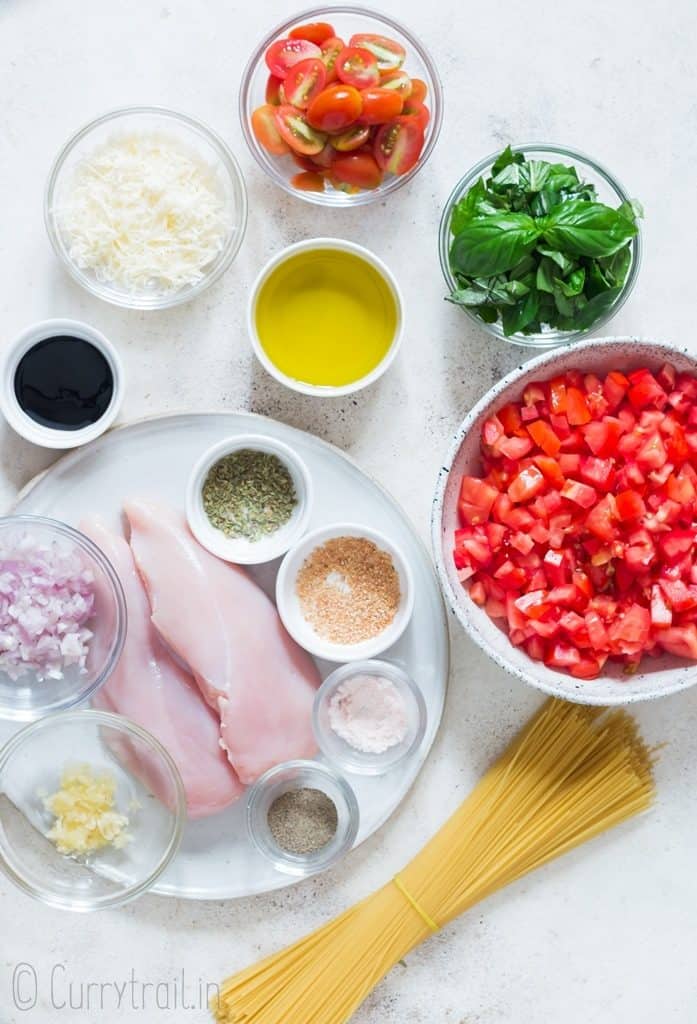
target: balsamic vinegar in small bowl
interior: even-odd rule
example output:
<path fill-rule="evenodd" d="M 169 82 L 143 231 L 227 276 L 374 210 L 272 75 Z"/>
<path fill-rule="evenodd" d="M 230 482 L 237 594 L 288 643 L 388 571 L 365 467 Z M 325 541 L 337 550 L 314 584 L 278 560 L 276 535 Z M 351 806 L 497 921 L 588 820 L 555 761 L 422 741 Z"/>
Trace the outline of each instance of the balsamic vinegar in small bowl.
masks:
<path fill-rule="evenodd" d="M 11 427 L 27 440 L 45 447 L 60 449 L 76 447 L 96 438 L 113 423 L 120 405 L 123 389 L 123 373 L 117 352 L 105 336 L 88 325 L 69 320 L 48 320 L 28 328 L 7 346 L 0 364 L 0 408 Z"/>

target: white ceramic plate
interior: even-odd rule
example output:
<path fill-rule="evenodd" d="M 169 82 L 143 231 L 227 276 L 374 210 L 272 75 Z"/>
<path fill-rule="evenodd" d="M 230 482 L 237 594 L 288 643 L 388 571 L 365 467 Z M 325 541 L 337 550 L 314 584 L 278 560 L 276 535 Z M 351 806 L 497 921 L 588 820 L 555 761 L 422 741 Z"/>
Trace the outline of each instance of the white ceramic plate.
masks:
<path fill-rule="evenodd" d="M 640 671 L 629 677 L 623 675 L 620 665 L 608 663 L 600 676 L 593 680 L 580 680 L 530 659 L 525 652 L 511 644 L 504 630 L 470 599 L 468 590 L 458 580 L 452 557 L 452 534 L 458 525 L 457 502 L 462 475 L 478 475 L 481 470 L 480 443 L 481 428 L 486 418 L 508 402 L 519 399 L 526 385 L 535 380 L 543 381 L 574 368 L 602 376 L 615 368 L 624 372 L 643 366 L 656 370 L 665 362 L 671 362 L 679 372 L 697 373 L 697 360 L 685 350 L 660 342 L 625 337 L 621 338 L 590 339 L 538 357 L 517 368 L 492 387 L 472 409 L 455 435 L 441 469 L 434 499 L 432 519 L 432 541 L 438 571 L 447 600 L 461 624 L 480 647 L 499 665 L 517 678 L 548 694 L 580 703 L 605 706 L 627 704 L 669 695 L 697 684 L 697 665 L 668 655 L 644 659 Z"/>
<path fill-rule="evenodd" d="M 415 611 L 409 628 L 384 657 L 398 663 L 421 685 L 428 711 L 428 726 L 422 746 L 409 764 L 381 778 L 349 777 L 359 802 L 361 817 L 357 845 L 374 833 L 396 809 L 412 785 L 433 742 L 442 716 L 449 666 L 448 635 L 444 607 L 429 555 L 398 505 L 340 451 L 313 436 L 263 417 L 242 413 L 185 414 L 151 419 L 115 430 L 89 446 L 64 457 L 23 491 L 16 505 L 16 511 L 46 515 L 75 525 L 84 514 L 99 513 L 115 528 L 119 526 L 121 501 L 130 496 L 156 497 L 184 510 L 186 483 L 191 469 L 202 453 L 218 441 L 238 433 L 265 433 L 287 443 L 304 459 L 314 479 L 315 499 L 309 529 L 343 519 L 349 506 L 354 521 L 367 523 L 391 537 L 409 560 L 415 580 Z M 276 871 L 252 846 L 246 834 L 244 796 L 234 807 L 214 817 L 188 824 L 179 854 L 153 891 L 161 894 L 196 899 L 222 899 L 252 895 L 292 884 L 291 878 Z M 272 596 L 278 561 L 251 570 L 260 584 Z M 0 741 L 17 728 L 0 722 Z M 318 662 L 323 679 L 336 666 Z"/>

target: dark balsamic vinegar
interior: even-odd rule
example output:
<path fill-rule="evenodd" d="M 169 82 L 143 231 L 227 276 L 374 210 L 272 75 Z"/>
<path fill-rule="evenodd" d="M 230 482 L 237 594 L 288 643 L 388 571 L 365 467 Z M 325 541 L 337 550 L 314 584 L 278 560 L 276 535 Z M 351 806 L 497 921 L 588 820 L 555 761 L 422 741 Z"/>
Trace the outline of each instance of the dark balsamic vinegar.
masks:
<path fill-rule="evenodd" d="M 36 422 L 53 429 L 78 430 L 94 423 L 105 413 L 112 399 L 114 387 L 113 375 L 108 361 L 99 349 L 86 340 L 70 336 L 57 336 L 41 340 L 24 354 L 17 367 L 14 383 L 15 395 L 23 411 Z"/>

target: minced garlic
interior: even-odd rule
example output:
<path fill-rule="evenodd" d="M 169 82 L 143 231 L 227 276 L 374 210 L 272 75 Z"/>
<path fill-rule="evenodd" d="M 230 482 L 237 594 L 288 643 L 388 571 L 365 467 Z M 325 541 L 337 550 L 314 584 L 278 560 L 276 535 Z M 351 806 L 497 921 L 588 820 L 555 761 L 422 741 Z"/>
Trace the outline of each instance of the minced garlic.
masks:
<path fill-rule="evenodd" d="M 47 835 L 61 854 L 74 855 L 93 853 L 110 845 L 117 849 L 123 848 L 132 838 L 128 832 L 129 818 L 115 810 L 116 780 L 106 772 L 98 776 L 87 763 L 64 768 L 61 780 L 61 789 L 44 799 L 44 806 L 55 816 L 55 820 Z"/>

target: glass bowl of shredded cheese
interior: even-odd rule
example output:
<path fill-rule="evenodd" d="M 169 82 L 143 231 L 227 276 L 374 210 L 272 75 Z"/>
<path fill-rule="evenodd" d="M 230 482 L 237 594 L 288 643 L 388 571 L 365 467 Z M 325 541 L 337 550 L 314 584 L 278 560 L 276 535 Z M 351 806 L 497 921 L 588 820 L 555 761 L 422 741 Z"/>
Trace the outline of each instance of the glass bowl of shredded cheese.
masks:
<path fill-rule="evenodd" d="M 180 775 L 170 755 L 152 735 L 124 718 L 106 711 L 78 710 L 47 717 L 20 730 L 0 752 L 0 866 L 11 880 L 28 895 L 60 909 L 84 912 L 119 906 L 146 892 L 167 868 L 178 850 L 186 818 L 185 795 Z"/>
<path fill-rule="evenodd" d="M 189 301 L 217 280 L 230 266 L 241 246 L 247 222 L 247 201 L 244 181 L 237 161 L 223 139 L 198 120 L 162 107 L 134 107 L 111 111 L 86 125 L 70 138 L 57 157 L 47 181 L 44 216 L 49 237 L 57 254 L 73 278 L 90 292 L 115 305 L 141 309 L 161 309 Z"/>

